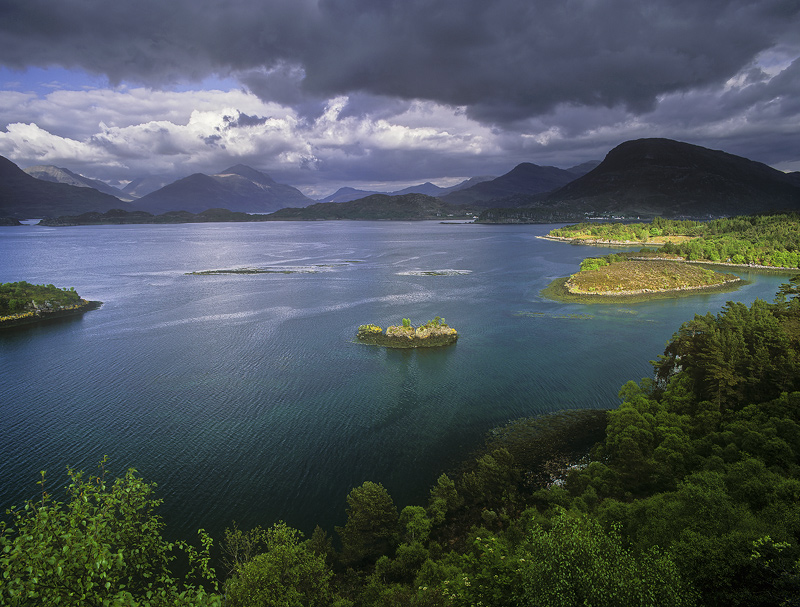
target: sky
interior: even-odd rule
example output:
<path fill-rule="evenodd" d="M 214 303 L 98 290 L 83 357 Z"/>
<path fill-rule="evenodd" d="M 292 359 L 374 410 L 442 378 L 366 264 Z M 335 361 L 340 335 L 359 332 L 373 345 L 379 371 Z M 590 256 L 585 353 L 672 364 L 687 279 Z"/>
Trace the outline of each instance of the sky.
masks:
<path fill-rule="evenodd" d="M 319 199 L 343 186 L 386 191 L 429 181 L 446 187 L 473 176 L 502 175 L 523 161 L 565 168 L 602 157 L 622 141 L 647 137 L 666 137 L 749 157 L 783 170 L 800 170 L 800 0 L 69 0 L 0 0 L 0 153 L 23 168 L 41 164 L 55 165 L 117 186 L 142 176 L 161 176 L 168 181 L 197 172 L 212 174 L 242 162 Z"/>

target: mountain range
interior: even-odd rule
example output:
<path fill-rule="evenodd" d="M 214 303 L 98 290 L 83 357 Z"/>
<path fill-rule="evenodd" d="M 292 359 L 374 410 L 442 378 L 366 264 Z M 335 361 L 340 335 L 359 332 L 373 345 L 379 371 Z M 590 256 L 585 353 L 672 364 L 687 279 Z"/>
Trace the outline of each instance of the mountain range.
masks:
<path fill-rule="evenodd" d="M 586 163 L 567 169 L 523 163 L 498 178 L 476 178 L 447 189 L 429 183 L 388 194 L 372 194 L 338 202 L 314 202 L 292 186 L 278 183 L 266 174 L 240 164 L 214 175 L 194 174 L 157 189 L 129 203 L 95 189 L 99 184 L 66 170 L 53 167 L 33 167 L 27 171 L 45 178 L 36 179 L 0 156 L 0 215 L 15 218 L 76 215 L 88 212 L 104 213 L 112 209 L 158 213 L 180 210 L 195 214 L 211 209 L 227 209 L 234 212 L 275 214 L 274 219 L 290 219 L 462 217 L 483 210 L 482 221 L 558 221 L 595 215 L 689 217 L 724 216 L 775 211 L 800 211 L 800 173 L 784 173 L 758 162 L 724 152 L 667 139 L 643 139 L 626 142 L 612 149 L 601 163 Z M 344 189 L 331 196 L 342 198 L 364 192 Z"/>
<path fill-rule="evenodd" d="M 475 205 L 486 208 L 495 206 L 494 201 L 518 194 L 533 195 L 550 191 L 565 185 L 583 174 L 577 166 L 570 169 L 561 169 L 551 166 L 541 166 L 530 163 L 521 163 L 508 173 L 494 179 L 478 183 L 469 187 L 441 196 L 444 202 L 454 205 Z M 586 163 L 587 170 L 591 163 Z"/>
<path fill-rule="evenodd" d="M 347 202 L 375 194 L 394 195 L 402 195 L 415 193 L 431 196 L 441 197 L 447 194 L 468 188 L 478 183 L 495 179 L 495 177 L 489 176 L 479 176 L 471 178 L 453 186 L 444 188 L 428 182 L 418 185 L 411 186 L 400 190 L 388 192 L 369 191 L 356 189 L 351 187 L 343 187 L 332 194 L 319 200 L 321 203 L 332 202 Z"/>

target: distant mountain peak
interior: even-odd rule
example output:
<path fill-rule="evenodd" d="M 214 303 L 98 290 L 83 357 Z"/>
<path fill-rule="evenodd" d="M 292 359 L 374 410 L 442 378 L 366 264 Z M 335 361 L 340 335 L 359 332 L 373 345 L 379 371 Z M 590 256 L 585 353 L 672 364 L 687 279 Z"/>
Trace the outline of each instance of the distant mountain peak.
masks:
<path fill-rule="evenodd" d="M 70 185 L 78 187 L 91 188 L 116 197 L 127 202 L 133 200 L 133 197 L 128 195 L 121 190 L 109 185 L 102 181 L 83 176 L 63 167 L 57 167 L 53 165 L 37 165 L 24 169 L 24 172 L 37 179 L 50 182 Z"/>
<path fill-rule="evenodd" d="M 242 164 L 237 164 L 220 173 L 211 176 L 201 173 L 196 173 L 167 185 L 143 197 L 136 202 L 138 207 L 152 213 L 183 210 L 198 214 L 210 208 L 225 208 L 235 212 L 256 213 L 270 213 L 285 207 L 304 207 L 313 202 L 294 187 L 276 182 L 269 176 L 257 170 Z"/>
<path fill-rule="evenodd" d="M 243 164 L 237 164 L 219 173 L 215 176 L 237 175 L 258 183 L 267 183 L 271 184 L 276 183 L 270 176 L 258 170 Z"/>
<path fill-rule="evenodd" d="M 91 211 L 103 212 L 116 208 L 130 208 L 130 205 L 111 195 L 103 193 L 91 187 L 78 187 L 68 184 L 38 179 L 28 174 L 7 158 L 0 157 L 0 215 L 27 219 L 68 214 L 78 214 Z"/>
<path fill-rule="evenodd" d="M 509 172 L 491 180 L 481 182 L 471 186 L 448 194 L 442 197 L 445 202 L 458 205 L 469 204 L 485 207 L 492 207 L 494 201 L 520 195 L 535 195 L 557 189 L 575 179 L 576 175 L 566 170 L 551 166 L 541 166 L 526 161 L 517 165 Z"/>

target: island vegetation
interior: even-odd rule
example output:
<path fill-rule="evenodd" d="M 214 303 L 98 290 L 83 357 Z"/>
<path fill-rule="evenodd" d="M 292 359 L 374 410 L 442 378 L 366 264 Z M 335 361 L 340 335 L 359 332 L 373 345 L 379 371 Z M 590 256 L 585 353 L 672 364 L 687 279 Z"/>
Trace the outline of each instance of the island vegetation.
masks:
<path fill-rule="evenodd" d="M 549 233 L 548 237 L 586 244 L 612 244 L 629 245 L 639 243 L 658 246 L 657 253 L 677 256 L 689 261 L 699 261 L 740 265 L 796 269 L 800 266 L 800 216 L 796 213 L 741 216 L 707 221 L 675 220 L 656 218 L 651 223 L 580 223 L 553 230 Z"/>
<path fill-rule="evenodd" d="M 0 528 L 0 605 L 20 605 L 329 605 L 341 607 L 465 607 L 477 605 L 716 606 L 767 607 L 796 605 L 800 590 L 800 279 L 799 275 L 780 287 L 774 302 L 728 303 L 719 314 L 697 315 L 679 328 L 653 365 L 653 376 L 621 386 L 619 408 L 608 411 L 577 411 L 515 421 L 490 432 L 483 447 L 471 459 L 438 477 L 425 504 L 397 506 L 383 484 L 367 481 L 350 491 L 345 506 L 345 523 L 330 532 L 319 527 L 307 536 L 279 521 L 242 531 L 233 523 L 219 540 L 220 558 L 212 557 L 212 539 L 202 532 L 195 543 L 166 541 L 155 487 L 131 470 L 113 482 L 107 480 L 104 460 L 98 475 L 89 478 L 70 470 L 66 501 L 55 500 L 43 472 L 40 497 L 8 513 Z"/>
<path fill-rule="evenodd" d="M 404 318 L 401 324 L 389 326 L 385 332 L 380 326 L 369 324 L 359 326 L 356 338 L 359 342 L 372 345 L 379 345 L 392 348 L 403 348 L 436 347 L 450 345 L 456 342 L 458 338 L 458 334 L 456 330 L 448 325 L 445 320 L 437 316 L 432 320 L 415 328 L 408 319 Z"/>
<path fill-rule="evenodd" d="M 71 315 L 79 314 L 98 307 L 102 302 L 88 301 L 80 297 L 74 288 L 58 288 L 51 284 L 43 285 L 35 285 L 24 281 L 0 284 L 0 329 L 15 326 L 39 322 Z"/>
<path fill-rule="evenodd" d="M 638 297 L 655 294 L 686 294 L 697 290 L 732 289 L 743 280 L 736 275 L 718 272 L 708 268 L 673 260 L 671 256 L 663 257 L 656 253 L 646 251 L 637 253 L 619 253 L 597 258 L 587 258 L 581 263 L 580 271 L 563 280 L 557 282 L 568 295 L 625 298 Z"/>
<path fill-rule="evenodd" d="M 767 270 L 788 270 L 800 267 L 800 214 L 772 214 L 745 216 L 707 221 L 655 219 L 649 223 L 581 223 L 552 230 L 547 237 L 572 243 L 627 246 L 645 243 L 659 245 L 658 248 L 644 248 L 637 252 L 627 252 L 585 259 L 581 264 L 581 271 L 567 278 L 554 281 L 543 293 L 547 296 L 558 299 L 589 296 L 593 298 L 613 296 L 639 299 L 657 296 L 686 294 L 698 290 L 728 290 L 736 287 L 740 280 L 737 276 L 687 264 L 692 263 L 737 266 Z"/>

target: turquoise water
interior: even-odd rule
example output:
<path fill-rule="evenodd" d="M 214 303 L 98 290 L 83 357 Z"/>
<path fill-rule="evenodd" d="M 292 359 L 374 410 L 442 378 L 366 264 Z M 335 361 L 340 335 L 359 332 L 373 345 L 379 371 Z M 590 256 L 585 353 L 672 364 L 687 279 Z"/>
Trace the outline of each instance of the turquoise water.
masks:
<path fill-rule="evenodd" d="M 610 408 L 618 405 L 617 391 L 625 381 L 650 375 L 650 364 L 682 322 L 697 313 L 718 312 L 727 300 L 772 299 L 783 276 L 742 274 L 752 283 L 735 292 L 637 304 L 563 304 L 542 299 L 538 293 L 554 279 L 574 272 L 582 258 L 611 250 L 557 243 L 536 238 L 554 226 L 447 225 L 434 222 L 289 222 L 285 223 L 45 228 L 34 226 L 0 229 L 0 280 L 74 286 L 83 297 L 104 301 L 102 308 L 77 318 L 0 334 L 0 509 L 37 494 L 38 470 L 48 469 L 53 488 L 62 486 L 67 464 L 92 471 L 103 454 L 109 454 L 114 474 L 133 466 L 158 485 L 168 526 L 179 536 L 204 527 L 217 536 L 234 518 L 244 528 L 281 519 L 309 533 L 317 523 L 329 529 L 343 521 L 346 493 L 367 479 L 385 484 L 399 506 L 424 500 L 438 473 L 480 444 L 486 430 L 514 418 L 567 408 Z M 455 346 L 436 350 L 394 351 L 352 343 L 359 323 L 394 324 L 407 316 L 417 325 L 439 315 L 462 335 Z M 284 273 L 195 276 L 186 272 L 245 267 L 294 270 Z M 420 276 L 420 272 L 449 270 L 445 276 Z"/>

